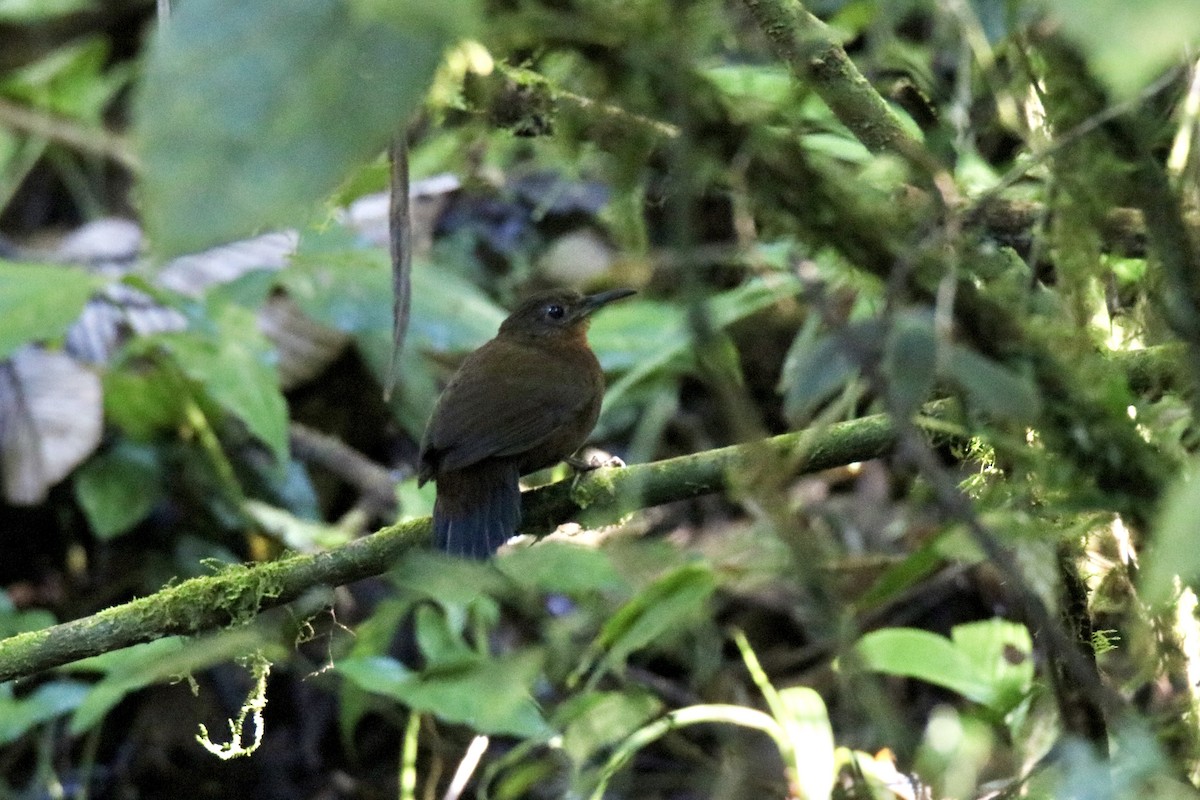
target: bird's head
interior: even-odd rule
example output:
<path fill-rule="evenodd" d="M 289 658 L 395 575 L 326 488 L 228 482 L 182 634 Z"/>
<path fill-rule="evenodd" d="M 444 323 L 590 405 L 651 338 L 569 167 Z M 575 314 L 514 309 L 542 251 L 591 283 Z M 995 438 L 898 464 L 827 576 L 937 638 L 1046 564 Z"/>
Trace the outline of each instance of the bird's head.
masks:
<path fill-rule="evenodd" d="M 533 295 L 520 304 L 502 324 L 499 335 L 548 336 L 564 333 L 581 333 L 585 331 L 591 314 L 608 303 L 633 295 L 636 291 L 629 289 L 616 289 L 585 296 L 573 289 L 554 289 Z"/>

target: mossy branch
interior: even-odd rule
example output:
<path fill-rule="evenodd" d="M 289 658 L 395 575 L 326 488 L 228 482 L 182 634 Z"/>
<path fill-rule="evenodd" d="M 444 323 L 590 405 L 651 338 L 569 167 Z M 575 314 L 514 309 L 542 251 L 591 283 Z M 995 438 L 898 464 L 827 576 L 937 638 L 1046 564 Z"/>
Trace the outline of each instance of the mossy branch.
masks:
<path fill-rule="evenodd" d="M 264 610 L 290 602 L 315 586 L 345 584 L 385 572 L 403 552 L 426 543 L 431 531 L 428 517 L 395 524 L 329 552 L 288 556 L 272 562 L 228 568 L 215 575 L 195 578 L 87 617 L 0 640 L 0 682 L 28 676 L 74 661 L 169 635 L 192 635 L 247 621 Z M 803 474 L 884 456 L 896 445 L 896 429 L 890 418 L 883 414 L 662 461 L 596 472 L 527 492 L 524 497 L 525 533 L 544 533 L 584 512 L 590 525 L 612 523 L 633 510 L 748 485 L 762 469 Z M 1160 347 L 1123 355 L 1112 363 L 1128 375 L 1135 389 L 1154 392 L 1175 384 L 1180 378 L 1181 348 Z M 926 406 L 923 428 L 933 437 L 945 437 L 948 404 L 943 401 Z"/>
<path fill-rule="evenodd" d="M 576 94 L 557 85 L 541 74 L 530 69 L 498 63 L 493 74 L 486 76 L 470 76 L 465 88 L 465 99 L 470 107 L 487 114 L 491 123 L 524 136 L 546 135 L 554 130 L 555 119 L 564 118 L 578 128 L 583 136 L 601 146 L 620 149 L 636 141 L 647 147 L 679 137 L 680 131 L 677 126 L 632 112 L 617 105 Z"/>
<path fill-rule="evenodd" d="M 923 152 L 923 147 L 909 132 L 881 95 L 874 89 L 853 63 L 830 28 L 794 0 L 743 0 L 745 5 L 771 43 L 776 53 L 796 77 L 807 82 L 858 140 L 872 152 L 892 152 L 911 158 Z"/>
<path fill-rule="evenodd" d="M 0 640 L 0 682 L 27 676 L 87 657 L 170 635 L 191 635 L 247 621 L 263 610 L 289 602 L 314 586 L 345 584 L 385 572 L 403 552 L 426 543 L 431 531 L 428 517 L 396 524 L 326 553 L 291 555 L 272 562 L 228 568 L 215 575 L 195 578 L 90 616 Z M 594 471 L 576 482 L 566 480 L 526 493 L 524 503 L 526 533 L 546 533 L 586 508 L 590 523 L 610 523 L 634 509 L 720 491 L 765 464 L 789 466 L 796 475 L 884 456 L 894 444 L 894 426 L 885 414 L 653 463 Z M 945 407 L 934 403 L 934 412 Z"/>

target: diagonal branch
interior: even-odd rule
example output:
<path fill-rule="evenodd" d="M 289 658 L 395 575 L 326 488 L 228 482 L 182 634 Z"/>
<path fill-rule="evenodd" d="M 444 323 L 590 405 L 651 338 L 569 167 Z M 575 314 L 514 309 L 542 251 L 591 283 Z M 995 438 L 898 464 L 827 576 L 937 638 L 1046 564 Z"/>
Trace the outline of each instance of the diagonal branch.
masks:
<path fill-rule="evenodd" d="M 272 562 L 228 568 L 215 575 L 195 578 L 83 618 L 0 640 L 0 682 L 26 676 L 90 656 L 171 635 L 190 635 L 246 621 L 265 609 L 287 603 L 314 586 L 346 584 L 385 572 L 402 554 L 427 542 L 431 528 L 428 517 L 395 524 L 329 552 L 292 555 Z M 886 455 L 895 443 L 895 426 L 885 414 L 652 463 L 596 471 L 581 478 L 574 487 L 569 479 L 525 494 L 525 532 L 547 532 L 586 509 L 591 524 L 611 523 L 635 509 L 723 490 L 753 470 L 784 465 L 797 475 Z M 948 411 L 946 402 L 931 404 L 928 412 L 940 415 Z"/>
<path fill-rule="evenodd" d="M 426 544 L 430 531 L 428 517 L 399 523 L 325 553 L 292 555 L 272 562 L 228 568 L 216 575 L 195 578 L 87 617 L 0 640 L 0 682 L 25 677 L 87 657 L 171 635 L 192 635 L 248 620 L 264 610 L 290 602 L 314 586 L 345 584 L 383 573 L 406 551 Z M 636 509 L 744 486 L 757 469 L 787 470 L 795 476 L 889 455 L 897 444 L 897 427 L 887 414 L 878 415 L 657 462 L 600 470 L 581 477 L 574 487 L 569 479 L 524 494 L 525 533 L 544 533 L 585 511 L 590 525 L 610 524 Z M 1179 381 L 1179 349 L 1162 347 L 1123 355 L 1112 364 L 1127 375 L 1136 390 L 1154 391 Z M 950 404 L 940 401 L 927 405 L 918 426 L 931 440 L 948 439 Z"/>
<path fill-rule="evenodd" d="M 903 125 L 898 117 L 852 62 L 832 30 L 795 0 L 743 0 L 745 5 L 771 43 L 776 53 L 796 77 L 808 82 L 840 121 L 873 153 L 891 152 L 910 157 L 924 150 Z"/>

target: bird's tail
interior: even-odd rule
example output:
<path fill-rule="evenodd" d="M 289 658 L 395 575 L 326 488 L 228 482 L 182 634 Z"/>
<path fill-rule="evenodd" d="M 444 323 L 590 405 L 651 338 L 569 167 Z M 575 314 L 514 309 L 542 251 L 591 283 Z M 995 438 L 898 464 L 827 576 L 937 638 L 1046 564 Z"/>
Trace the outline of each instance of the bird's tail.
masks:
<path fill-rule="evenodd" d="M 513 463 L 475 464 L 466 470 L 443 473 L 437 476 L 437 495 L 433 516 L 434 539 L 437 548 L 450 554 L 477 559 L 486 559 L 517 532 L 521 514 L 518 469 Z"/>

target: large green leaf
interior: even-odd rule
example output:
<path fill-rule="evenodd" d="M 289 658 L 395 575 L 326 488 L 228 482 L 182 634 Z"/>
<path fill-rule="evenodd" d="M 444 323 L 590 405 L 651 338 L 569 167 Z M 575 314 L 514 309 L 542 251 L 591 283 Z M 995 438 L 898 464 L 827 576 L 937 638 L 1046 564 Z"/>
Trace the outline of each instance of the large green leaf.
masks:
<path fill-rule="evenodd" d="M 932 315 L 913 312 L 897 315 L 887 334 L 883 366 L 888 383 L 888 389 L 894 410 L 899 415 L 906 418 L 912 415 L 928 397 L 933 390 L 937 364 L 937 350 L 938 344 Z"/>
<path fill-rule="evenodd" d="M 92 529 L 100 539 L 109 539 L 127 531 L 147 516 L 164 494 L 161 479 L 162 469 L 156 448 L 124 439 L 106 452 L 92 458 L 78 471 L 73 484 L 76 495 Z"/>
<path fill-rule="evenodd" d="M 947 638 L 928 631 L 906 628 L 885 628 L 864 635 L 855 646 L 855 654 L 863 668 L 892 675 L 915 678 L 946 688 L 976 702 L 985 703 L 993 696 L 992 687 L 976 670 L 970 659 Z"/>
<path fill-rule="evenodd" d="M 363 247 L 348 230 L 332 227 L 321 232 L 305 233 L 289 268 L 278 275 L 279 283 L 304 313 L 326 326 L 354 335 L 357 348 L 371 370 L 382 382 L 392 358 L 392 281 L 390 260 L 384 250 Z M 436 264 L 417 261 L 412 272 L 413 294 L 408 343 L 399 358 L 399 387 L 392 400 L 392 410 L 405 428 L 418 437 L 439 394 L 438 370 L 428 354 L 466 354 L 494 336 L 505 313 L 476 286 Z"/>
<path fill-rule="evenodd" d="M 1200 517 L 1200 480 L 1196 479 L 1197 463 L 1193 462 L 1172 484 L 1166 492 L 1160 510 L 1154 536 L 1144 555 L 1139 581 L 1145 600 L 1152 605 L 1160 605 L 1171 599 L 1176 590 L 1175 581 L 1177 577 L 1186 585 L 1195 586 L 1200 578 L 1200 550 L 1197 546 L 1197 521 Z"/>
<path fill-rule="evenodd" d="M 1200 14 L 1193 0 L 1140 0 L 1136 3 L 1125 0 L 1050 0 L 1048 6 L 1067 34 L 1081 46 L 1095 70 L 1119 96 L 1130 97 L 1173 62 L 1184 57 L 1200 37 Z"/>
<path fill-rule="evenodd" d="M 338 671 L 357 686 L 365 691 L 390 697 L 417 711 L 430 712 L 447 721 L 464 724 L 481 733 L 514 735 L 529 738 L 546 738 L 551 732 L 528 692 L 540 673 L 542 657 L 539 651 L 527 650 L 495 659 L 480 657 L 470 662 L 444 668 L 415 671 L 388 657 L 353 658 L 338 662 Z"/>
<path fill-rule="evenodd" d="M 148 440 L 177 425 L 183 420 L 187 396 L 186 387 L 176 374 L 131 349 L 128 358 L 121 358 L 102 375 L 106 419 L 133 439 Z"/>
<path fill-rule="evenodd" d="M 48 627 L 54 624 L 55 620 L 54 615 L 44 609 L 34 609 L 17 611 L 7 593 L 0 591 L 0 639 L 6 638 L 21 633 Z"/>
<path fill-rule="evenodd" d="M 814 314 L 805 324 L 790 347 L 784 363 L 778 389 L 784 394 L 784 415 L 795 425 L 803 424 L 821 404 L 830 399 L 858 376 L 860 371 L 853 345 L 855 338 L 877 339 L 882 333 L 881 327 L 875 320 L 849 325 L 835 333 L 822 332 L 822 321 Z"/>
<path fill-rule="evenodd" d="M 949 378 L 955 382 L 964 390 L 971 405 L 986 413 L 996 417 L 1024 423 L 1031 422 L 1040 413 L 1041 399 L 1031 378 L 961 345 L 953 344 L 949 347 L 950 355 L 944 366 Z"/>
<path fill-rule="evenodd" d="M 55 680 L 42 685 L 29 694 L 18 699 L 13 696 L 11 683 L 0 684 L 0 744 L 9 744 L 40 723 L 48 721 L 77 708 L 88 695 L 90 687 L 82 682 L 62 680 Z"/>
<path fill-rule="evenodd" d="M 278 280 L 293 301 L 312 319 L 346 333 L 359 334 L 382 331 L 390 338 L 392 321 L 391 266 L 389 257 L 382 249 L 362 247 L 350 230 L 334 227 L 322 231 L 305 233 L 288 269 L 278 273 Z M 413 268 L 413 302 L 410 333 L 417 349 L 467 352 L 493 336 L 506 314 L 474 285 L 438 265 L 418 261 Z"/>
<path fill-rule="evenodd" d="M 90 296 L 101 284 L 99 279 L 77 268 L 47 265 L 0 262 L 0 360 L 6 359 L 19 347 L 31 341 L 54 339 L 62 335 L 78 317 Z"/>
<path fill-rule="evenodd" d="M 422 0 L 310 0 L 300 3 L 283 0 L 189 0 L 179 6 L 154 38 L 135 107 L 134 130 L 144 166 L 141 203 L 150 239 L 161 256 L 176 255 L 234 239 L 266 227 L 304 221 L 353 167 L 378 154 L 401 123 L 419 106 L 446 45 L 472 28 L 476 10 L 469 0 L 429 3 Z"/>
<path fill-rule="evenodd" d="M 779 695 L 785 718 L 778 720 L 786 732 L 796 759 L 797 780 L 802 788 L 802 796 L 806 798 L 830 798 L 837 775 L 834 736 L 826 707 L 819 693 L 809 687 L 797 686 L 780 690 Z"/>
<path fill-rule="evenodd" d="M 999 618 L 956 626 L 952 631 L 950 639 L 928 631 L 906 628 L 888 628 L 868 633 L 859 640 L 854 650 L 859 666 L 888 674 L 915 678 L 946 688 L 983 705 L 1000 714 L 1006 714 L 1020 702 L 1032 686 L 1033 672 L 1030 635 L 1023 625 Z"/>
<path fill-rule="evenodd" d="M 217 311 L 217 330 L 211 335 L 192 332 L 165 334 L 158 339 L 166 347 L 187 376 L 200 384 L 204 391 L 223 408 L 244 422 L 249 431 L 269 447 L 282 464 L 287 458 L 287 406 L 280 390 L 273 348 L 258 330 L 253 311 L 226 304 Z"/>
<path fill-rule="evenodd" d="M 686 630 L 706 611 L 708 601 L 716 587 L 716 579 L 710 568 L 702 563 L 688 564 L 668 572 L 647 586 L 622 606 L 604 625 L 573 675 L 572 680 L 578 679 L 600 661 L 592 680 L 597 679 L 606 672 L 618 668 L 631 653 L 675 632 Z"/>
<path fill-rule="evenodd" d="M 577 765 L 583 765 L 634 732 L 662 710 L 662 703 L 647 691 L 633 687 L 622 691 L 606 692 L 590 692 L 574 695 L 558 707 L 554 720 L 556 726 L 563 729 L 562 747 Z"/>
<path fill-rule="evenodd" d="M 495 567 L 520 586 L 534 591 L 573 594 L 619 589 L 627 585 L 606 553 L 593 549 L 556 541 L 546 541 L 533 548 L 515 548 L 495 559 Z"/>

